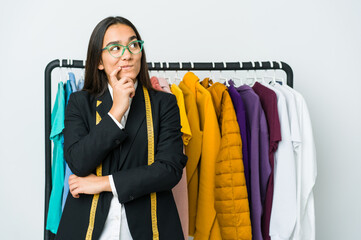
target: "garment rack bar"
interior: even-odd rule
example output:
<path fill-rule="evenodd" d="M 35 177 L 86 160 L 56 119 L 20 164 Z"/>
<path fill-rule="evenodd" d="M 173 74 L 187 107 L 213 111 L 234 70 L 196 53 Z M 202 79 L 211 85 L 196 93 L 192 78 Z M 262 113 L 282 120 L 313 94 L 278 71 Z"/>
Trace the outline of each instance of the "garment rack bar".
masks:
<path fill-rule="evenodd" d="M 255 70 L 283 70 L 287 76 L 287 85 L 293 88 L 293 72 L 291 67 L 287 63 L 279 61 L 263 61 L 261 62 L 151 62 L 147 63 L 149 70 L 154 71 L 209 71 L 216 70 L 214 71 Z M 46 230 L 46 225 L 50 196 L 52 187 L 51 166 L 51 161 L 52 157 L 51 150 L 51 142 L 49 138 L 51 130 L 51 76 L 52 70 L 59 67 L 64 68 L 85 68 L 85 61 L 81 60 L 74 60 L 64 59 L 60 60 L 56 59 L 48 63 L 45 69 L 45 198 L 44 221 L 44 240 L 50 240 L 54 239 L 54 235 L 50 231 Z"/>

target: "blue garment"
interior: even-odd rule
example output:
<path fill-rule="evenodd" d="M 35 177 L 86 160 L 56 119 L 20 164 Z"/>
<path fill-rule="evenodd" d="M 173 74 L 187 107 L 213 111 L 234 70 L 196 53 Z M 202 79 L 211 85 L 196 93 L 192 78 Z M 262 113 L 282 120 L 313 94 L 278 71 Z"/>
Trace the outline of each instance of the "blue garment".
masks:
<path fill-rule="evenodd" d="M 78 82 L 77 89 L 79 91 L 83 89 L 84 84 L 84 80 L 82 79 L 81 78 Z"/>
<path fill-rule="evenodd" d="M 71 85 L 70 80 L 67 80 L 67 82 L 65 86 L 66 102 L 65 104 L 66 106 L 70 97 L 71 92 L 72 94 L 72 89 Z"/>
<path fill-rule="evenodd" d="M 70 176 L 71 175 L 73 174 L 69 167 L 67 163 L 66 162 L 64 184 L 63 193 L 62 208 L 63 211 L 65 204 L 69 191 L 69 185 L 68 180 Z"/>
<path fill-rule="evenodd" d="M 72 92 L 76 92 L 77 90 L 76 81 L 74 73 L 70 72 L 68 73 L 71 86 Z M 70 94 L 69 95 L 70 97 Z"/>
<path fill-rule="evenodd" d="M 67 163 L 65 163 L 65 172 L 63 193 L 62 206 L 62 211 L 64 208 L 65 204 L 69 191 L 69 184 L 68 182 L 69 176 L 73 174 L 69 167 Z M 67 96 L 67 102 L 72 92 L 76 92 L 77 90 L 75 77 L 74 73 L 70 72 L 69 73 L 69 79 L 67 82 L 66 94 Z"/>
<path fill-rule="evenodd" d="M 52 190 L 49 203 L 49 207 L 47 219 L 46 229 L 56 234 L 59 224 L 62 212 L 61 205 L 63 188 L 64 180 L 64 163 L 63 146 L 62 144 L 63 140 L 63 136 L 62 132 L 64 128 L 65 108 L 65 95 L 64 86 L 63 82 L 59 82 L 57 94 L 55 102 L 51 116 L 51 129 L 50 140 L 52 140 L 54 145 L 53 152 L 52 175 Z"/>

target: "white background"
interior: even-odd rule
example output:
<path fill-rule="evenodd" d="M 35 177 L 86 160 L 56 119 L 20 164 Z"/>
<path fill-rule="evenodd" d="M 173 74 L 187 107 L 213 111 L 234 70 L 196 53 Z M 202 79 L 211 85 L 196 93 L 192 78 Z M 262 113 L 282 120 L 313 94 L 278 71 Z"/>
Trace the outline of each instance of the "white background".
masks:
<path fill-rule="evenodd" d="M 43 233 L 45 170 L 44 165 L 44 68 L 53 59 L 85 59 L 88 41 L 92 30 L 99 21 L 108 16 L 120 15 L 129 19 L 135 24 L 144 40 L 148 61 L 166 61 L 170 62 L 187 61 L 240 61 L 281 60 L 288 63 L 294 70 L 294 88 L 304 96 L 308 104 L 313 125 L 317 153 L 318 175 L 315 190 L 317 240 L 359 239 L 361 226 L 360 181 L 361 159 L 360 155 L 361 139 L 361 31 L 361 2 L 356 0 L 336 1 L 332 0 L 274 1 L 127 1 L 39 1 L 1 1 L 0 12 L 0 163 L 0 239 L 43 239 Z"/>

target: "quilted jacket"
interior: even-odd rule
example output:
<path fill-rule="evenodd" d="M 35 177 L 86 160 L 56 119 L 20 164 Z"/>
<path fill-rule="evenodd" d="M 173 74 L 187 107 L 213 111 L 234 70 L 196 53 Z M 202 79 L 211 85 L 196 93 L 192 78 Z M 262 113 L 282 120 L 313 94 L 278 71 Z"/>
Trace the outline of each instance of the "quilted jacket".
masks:
<path fill-rule="evenodd" d="M 211 84 L 213 82 L 206 77 L 201 83 L 211 94 L 218 121 L 221 134 L 221 141 L 220 150 L 216 159 L 215 176 L 215 190 L 214 194 L 215 200 L 215 208 L 219 225 L 221 230 L 222 240 L 252 239 L 252 233 L 247 189 L 245 179 L 243 162 L 242 157 L 242 144 L 239 127 L 233 104 L 228 91 L 227 87 L 220 83 Z"/>

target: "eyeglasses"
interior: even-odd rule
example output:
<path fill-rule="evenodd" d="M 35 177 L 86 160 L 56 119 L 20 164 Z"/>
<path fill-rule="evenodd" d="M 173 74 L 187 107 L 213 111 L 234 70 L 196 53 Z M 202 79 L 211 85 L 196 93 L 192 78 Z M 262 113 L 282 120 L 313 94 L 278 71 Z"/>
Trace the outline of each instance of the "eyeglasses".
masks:
<path fill-rule="evenodd" d="M 124 53 L 126 49 L 132 54 L 137 54 L 141 52 L 143 47 L 144 41 L 140 40 L 130 42 L 127 46 L 124 46 L 120 44 L 111 44 L 101 50 L 108 50 L 109 54 L 115 58 L 120 58 Z"/>

